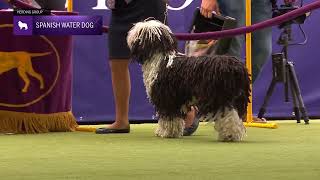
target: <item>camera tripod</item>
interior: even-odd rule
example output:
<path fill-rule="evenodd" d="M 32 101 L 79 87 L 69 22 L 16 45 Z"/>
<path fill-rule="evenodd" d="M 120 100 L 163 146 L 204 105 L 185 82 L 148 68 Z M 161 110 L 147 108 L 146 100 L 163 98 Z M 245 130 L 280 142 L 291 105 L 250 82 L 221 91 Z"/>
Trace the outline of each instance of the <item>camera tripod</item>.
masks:
<path fill-rule="evenodd" d="M 259 110 L 258 118 L 262 118 L 265 112 L 266 112 L 266 108 L 270 98 L 272 95 L 274 88 L 277 83 L 284 83 L 285 98 L 285 102 L 289 102 L 289 89 L 290 89 L 293 102 L 293 112 L 295 116 L 298 124 L 300 122 L 301 116 L 306 124 L 309 124 L 309 118 L 307 114 L 306 109 L 302 97 L 296 73 L 294 67 L 294 63 L 288 60 L 288 47 L 291 40 L 291 24 L 289 23 L 282 26 L 283 30 L 279 38 L 277 43 L 283 46 L 282 53 L 277 53 L 272 55 L 272 63 L 273 77 L 271 82 L 268 88 L 263 104 Z"/>

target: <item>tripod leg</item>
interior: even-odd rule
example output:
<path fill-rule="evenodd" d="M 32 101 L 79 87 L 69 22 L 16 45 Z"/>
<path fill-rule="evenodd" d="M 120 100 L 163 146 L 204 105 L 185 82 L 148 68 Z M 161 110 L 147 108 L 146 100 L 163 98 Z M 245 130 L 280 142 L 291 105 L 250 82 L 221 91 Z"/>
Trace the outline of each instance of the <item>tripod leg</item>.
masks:
<path fill-rule="evenodd" d="M 297 100 L 298 98 L 296 93 L 292 84 L 295 82 L 292 81 L 292 77 L 291 79 L 289 75 L 287 78 L 289 84 L 289 88 L 290 88 L 293 101 L 294 106 L 293 107 L 293 111 L 295 115 L 297 122 L 298 123 L 302 122 L 300 120 L 300 117 L 301 119 L 300 112 L 298 106 Z M 288 72 L 290 72 L 289 69 Z"/>
<path fill-rule="evenodd" d="M 289 71 L 286 71 L 286 78 L 284 84 L 284 90 L 285 98 L 285 102 L 289 102 L 289 87 L 290 89 L 289 85 L 290 81 L 290 76 Z"/>
<path fill-rule="evenodd" d="M 294 91 L 298 101 L 299 106 L 299 110 L 301 113 L 302 117 L 304 120 L 305 124 L 309 124 L 309 118 L 307 114 L 305 106 L 302 98 L 301 91 L 299 86 L 297 77 L 295 72 L 294 67 L 292 62 L 288 62 L 288 67 L 290 75 L 291 83 L 292 81 L 292 87 L 294 88 L 293 92 Z"/>
<path fill-rule="evenodd" d="M 272 79 L 272 81 L 269 86 L 267 92 L 266 96 L 265 96 L 263 104 L 260 109 L 258 114 L 258 118 L 262 118 L 266 111 L 266 108 L 270 98 L 273 92 L 275 86 L 277 82 L 275 79 Z"/>

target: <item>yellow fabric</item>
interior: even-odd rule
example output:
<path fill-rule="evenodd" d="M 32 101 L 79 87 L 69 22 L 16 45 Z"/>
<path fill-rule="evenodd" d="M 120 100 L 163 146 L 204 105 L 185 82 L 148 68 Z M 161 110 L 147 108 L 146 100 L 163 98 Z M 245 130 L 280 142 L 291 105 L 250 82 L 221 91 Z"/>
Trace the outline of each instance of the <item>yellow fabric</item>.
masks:
<path fill-rule="evenodd" d="M 9 52 L 1 52 L 0 50 L 0 57 L 1 61 L 0 70 L 0 76 L 5 72 L 9 71 L 13 69 L 17 69 L 17 75 L 23 80 L 25 85 L 23 89 L 20 91 L 23 93 L 27 93 L 30 84 L 30 80 L 28 76 L 29 75 L 35 78 L 39 81 L 40 85 L 40 89 L 44 89 L 44 80 L 41 74 L 35 71 L 31 60 L 33 56 L 34 57 L 45 56 L 51 54 L 51 52 L 39 53 L 30 53 L 25 51 Z"/>
<path fill-rule="evenodd" d="M 44 114 L 28 113 L 20 112 L 6 111 L 0 110 L 0 133 L 25 133 L 30 134 L 37 133 L 58 132 L 62 132 L 75 131 L 77 126 L 76 120 L 71 111 L 67 112 L 54 113 L 50 114 Z"/>

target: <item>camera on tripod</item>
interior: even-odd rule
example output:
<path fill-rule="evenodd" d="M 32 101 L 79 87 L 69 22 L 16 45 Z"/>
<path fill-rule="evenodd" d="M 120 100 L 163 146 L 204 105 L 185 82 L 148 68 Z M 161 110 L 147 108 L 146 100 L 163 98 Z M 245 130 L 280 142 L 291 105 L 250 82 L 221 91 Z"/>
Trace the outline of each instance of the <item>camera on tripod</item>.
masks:
<path fill-rule="evenodd" d="M 266 107 L 276 85 L 281 82 L 284 86 L 285 102 L 289 102 L 289 90 L 293 101 L 293 113 L 296 118 L 298 124 L 301 118 L 304 120 L 305 124 L 309 124 L 309 118 L 303 101 L 299 84 L 296 72 L 294 68 L 294 63 L 288 59 L 288 46 L 293 45 L 289 43 L 292 40 L 291 35 L 292 32 L 291 27 L 292 24 L 303 24 L 308 15 L 309 14 L 305 14 L 283 23 L 279 25 L 279 28 L 284 30 L 281 33 L 277 43 L 282 46 L 282 51 L 279 53 L 272 54 L 272 63 L 273 77 L 271 82 L 269 86 L 263 103 L 259 111 L 258 118 L 262 118 L 266 111 Z M 294 10 L 298 8 L 292 4 L 282 5 L 278 7 L 275 0 L 271 0 L 273 9 L 273 17 L 277 17 L 286 13 Z"/>
<path fill-rule="evenodd" d="M 272 54 L 272 66 L 273 78 L 278 82 L 286 82 L 286 60 L 283 53 L 275 53 L 277 54 Z"/>

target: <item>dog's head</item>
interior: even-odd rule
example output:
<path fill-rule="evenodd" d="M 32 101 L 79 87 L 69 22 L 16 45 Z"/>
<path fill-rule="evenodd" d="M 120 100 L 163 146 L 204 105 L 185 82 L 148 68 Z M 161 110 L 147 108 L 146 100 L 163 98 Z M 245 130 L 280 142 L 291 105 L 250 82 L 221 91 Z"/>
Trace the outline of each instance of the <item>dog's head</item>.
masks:
<path fill-rule="evenodd" d="M 155 20 L 145 20 L 145 21 L 137 23 L 131 29 L 128 34 L 127 38 L 127 42 L 130 49 L 132 58 L 139 63 L 142 64 L 146 61 L 150 60 L 152 56 L 157 54 L 161 54 L 165 56 L 166 54 L 170 54 L 176 51 L 177 47 L 177 41 L 169 27 L 159 21 Z"/>

